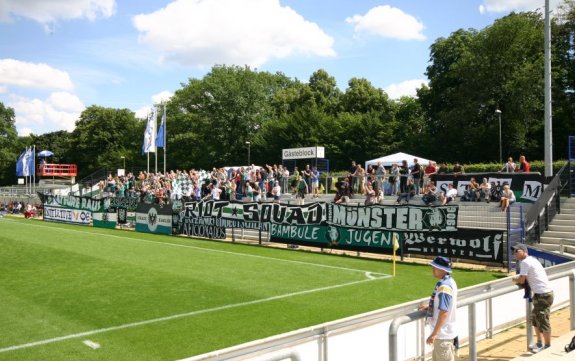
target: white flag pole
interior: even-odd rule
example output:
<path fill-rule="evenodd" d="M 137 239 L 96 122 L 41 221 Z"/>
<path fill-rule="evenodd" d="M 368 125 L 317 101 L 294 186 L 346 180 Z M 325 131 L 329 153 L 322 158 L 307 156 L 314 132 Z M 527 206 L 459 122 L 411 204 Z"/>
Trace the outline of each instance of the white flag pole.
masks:
<path fill-rule="evenodd" d="M 164 103 L 164 119 L 163 125 L 164 129 L 163 136 L 163 142 L 164 148 L 163 146 L 164 166 L 164 176 L 166 173 L 166 162 L 167 156 L 166 158 L 167 144 L 167 123 L 166 108 L 166 104 Z"/>

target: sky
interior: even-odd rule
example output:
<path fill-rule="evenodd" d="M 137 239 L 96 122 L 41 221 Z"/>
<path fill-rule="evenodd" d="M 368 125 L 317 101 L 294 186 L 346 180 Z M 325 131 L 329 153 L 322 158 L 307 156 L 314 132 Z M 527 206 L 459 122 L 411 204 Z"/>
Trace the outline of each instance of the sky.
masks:
<path fill-rule="evenodd" d="M 417 88 L 427 82 L 425 72 L 429 62 L 429 47 L 439 38 L 448 36 L 459 29 L 484 29 L 512 11 L 529 11 L 544 8 L 545 0 L 214 0 L 0 0 L 0 102 L 14 110 L 18 135 L 39 134 L 62 130 L 72 131 L 83 109 L 92 105 L 131 110 L 143 119 L 153 105 L 168 99 L 192 78 L 201 79 L 215 65 L 246 65 L 257 71 L 281 72 L 291 78 L 306 82 L 316 70 L 323 69 L 336 79 L 339 88 L 344 92 L 351 78 L 365 78 L 375 87 L 383 89 L 393 100 L 405 95 L 414 96 Z M 551 8 L 555 8 L 563 0 L 550 0 Z"/>

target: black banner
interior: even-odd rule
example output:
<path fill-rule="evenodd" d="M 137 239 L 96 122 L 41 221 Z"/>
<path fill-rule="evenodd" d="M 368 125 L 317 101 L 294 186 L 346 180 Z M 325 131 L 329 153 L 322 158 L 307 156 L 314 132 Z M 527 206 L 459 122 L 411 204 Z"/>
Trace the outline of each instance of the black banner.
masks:
<path fill-rule="evenodd" d="M 498 263 L 503 264 L 504 239 L 504 235 L 502 231 L 481 230 L 473 229 L 460 229 L 456 232 L 404 232 L 400 233 L 400 242 L 404 254 L 436 255 L 440 255 L 452 258 L 458 258 L 476 260 L 476 261 Z"/>

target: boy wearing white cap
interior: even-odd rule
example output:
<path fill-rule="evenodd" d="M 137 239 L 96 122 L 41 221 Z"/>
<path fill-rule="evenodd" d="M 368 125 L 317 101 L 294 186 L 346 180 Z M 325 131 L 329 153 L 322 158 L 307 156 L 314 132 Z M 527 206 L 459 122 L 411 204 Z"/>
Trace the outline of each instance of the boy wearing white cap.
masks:
<path fill-rule="evenodd" d="M 450 260 L 446 257 L 438 256 L 431 263 L 433 275 L 438 281 L 431 296 L 428 304 L 422 304 L 419 309 L 428 311 L 427 320 L 431 326 L 432 332 L 427 339 L 425 343 L 434 345 L 432 356 L 432 361 L 454 361 L 457 341 L 456 319 L 457 299 L 457 295 L 458 291 L 456 282 L 451 276 L 452 269 Z"/>

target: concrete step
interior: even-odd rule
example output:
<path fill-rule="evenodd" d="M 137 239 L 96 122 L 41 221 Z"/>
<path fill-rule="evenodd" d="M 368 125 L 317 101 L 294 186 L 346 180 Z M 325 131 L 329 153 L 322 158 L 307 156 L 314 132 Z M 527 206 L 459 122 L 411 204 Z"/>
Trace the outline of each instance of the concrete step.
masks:
<path fill-rule="evenodd" d="M 575 222 L 571 225 L 563 225 L 555 224 L 555 222 L 551 222 L 551 223 L 549 226 L 549 231 L 568 232 L 575 234 Z"/>
<path fill-rule="evenodd" d="M 571 239 L 575 239 L 575 233 L 571 232 L 551 231 L 545 231 L 542 236 L 557 238 Z"/>
<path fill-rule="evenodd" d="M 562 214 L 557 214 L 555 217 L 555 219 L 560 220 L 575 220 L 575 214 L 574 214 L 560 213 Z"/>
<path fill-rule="evenodd" d="M 556 245 L 563 244 L 575 246 L 575 239 L 570 239 L 555 237 L 548 236 L 544 233 L 545 234 L 541 236 L 540 241 L 541 243 L 550 244 L 558 244 Z"/>
<path fill-rule="evenodd" d="M 575 226 L 575 220 L 568 220 L 570 219 L 564 220 L 554 218 L 552 222 L 551 223 L 552 225 L 563 226 Z"/>

